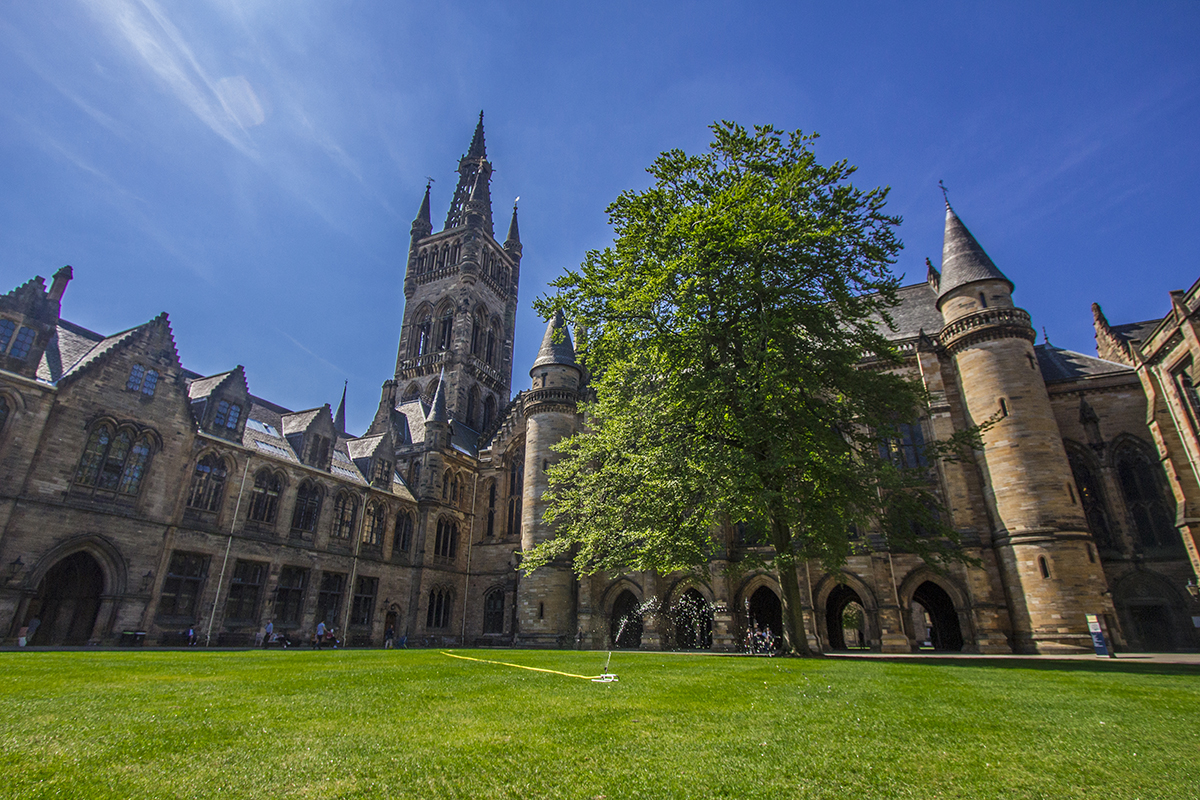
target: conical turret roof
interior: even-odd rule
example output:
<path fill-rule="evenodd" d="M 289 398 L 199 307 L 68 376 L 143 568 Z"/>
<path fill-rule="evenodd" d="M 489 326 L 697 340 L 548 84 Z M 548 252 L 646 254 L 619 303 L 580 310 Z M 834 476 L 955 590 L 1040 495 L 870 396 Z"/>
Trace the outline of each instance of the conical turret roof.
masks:
<path fill-rule="evenodd" d="M 517 205 L 514 203 L 510 225 L 506 239 L 505 244 L 520 244 L 517 211 Z"/>
<path fill-rule="evenodd" d="M 942 267 L 938 288 L 938 302 L 954 289 L 976 281 L 999 280 L 1008 283 L 1011 292 L 1013 284 L 996 266 L 947 202 Z"/>
<path fill-rule="evenodd" d="M 431 227 L 431 220 L 430 199 L 431 185 L 427 183 L 423 199 L 417 216 L 415 222 Z"/>
<path fill-rule="evenodd" d="M 432 401 L 430 411 L 426 418 L 426 422 L 445 423 L 450 423 L 444 389 L 445 381 L 445 369 L 443 368 L 439 378 L 438 384 Z"/>
<path fill-rule="evenodd" d="M 533 364 L 534 368 L 547 365 L 560 365 L 577 366 L 574 347 L 561 310 L 557 310 L 549 322 L 537 358 Z"/>

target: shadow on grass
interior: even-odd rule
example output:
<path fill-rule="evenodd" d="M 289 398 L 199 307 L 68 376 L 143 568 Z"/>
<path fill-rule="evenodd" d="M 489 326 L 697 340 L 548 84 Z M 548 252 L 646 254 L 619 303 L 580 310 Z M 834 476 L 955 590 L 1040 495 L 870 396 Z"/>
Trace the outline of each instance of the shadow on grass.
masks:
<path fill-rule="evenodd" d="M 917 658 L 857 657 L 853 655 L 838 655 L 835 660 L 899 664 L 920 664 L 983 668 L 1023 669 L 1047 671 L 1114 673 L 1145 675 L 1200 676 L 1200 664 L 1170 663 L 1137 660 L 1133 657 L 1088 660 L 1076 659 L 1025 658 L 1018 656 L 1010 658 L 983 658 L 947 656 L 932 656 L 927 659 Z"/>

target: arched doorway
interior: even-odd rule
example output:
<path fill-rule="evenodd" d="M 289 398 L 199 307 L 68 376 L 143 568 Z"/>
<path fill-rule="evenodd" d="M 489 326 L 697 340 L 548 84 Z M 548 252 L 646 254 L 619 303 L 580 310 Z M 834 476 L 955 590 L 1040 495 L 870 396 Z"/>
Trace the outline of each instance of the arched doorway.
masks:
<path fill-rule="evenodd" d="M 611 615 L 610 632 L 610 640 L 614 648 L 640 648 L 643 629 L 642 616 L 637 598 L 628 590 L 623 590 L 614 603 Z"/>
<path fill-rule="evenodd" d="M 913 593 L 912 604 L 914 631 L 918 643 L 936 650 L 951 651 L 962 651 L 963 639 L 957 612 L 950 597 L 944 589 L 931 581 L 924 581 Z"/>
<path fill-rule="evenodd" d="M 100 597 L 104 583 L 104 576 L 100 566 L 92 556 L 85 552 L 77 552 L 59 561 L 45 574 L 31 603 L 25 621 L 26 626 L 36 618 L 40 623 L 29 643 L 38 645 L 75 645 L 86 644 L 91 636 L 100 606 Z"/>
<path fill-rule="evenodd" d="M 768 587 L 762 586 L 751 595 L 749 602 L 749 617 L 748 624 L 752 628 L 756 625 L 761 629 L 769 629 L 778 640 L 783 635 L 782 620 L 782 607 L 778 595 Z"/>
<path fill-rule="evenodd" d="M 683 593 L 675 603 L 671 614 L 676 646 L 680 649 L 710 649 L 712 645 L 712 634 L 713 612 L 711 605 L 697 589 L 692 588 Z"/>
<path fill-rule="evenodd" d="M 1148 571 L 1139 570 L 1127 575 L 1117 582 L 1113 592 L 1113 602 L 1129 647 L 1134 651 L 1167 652 L 1193 646 L 1186 605 L 1180 596 L 1162 576 Z"/>
<path fill-rule="evenodd" d="M 867 647 L 865 608 L 858 593 L 845 584 L 833 587 L 826 601 L 826 622 L 829 648 L 834 650 L 861 649 Z"/>

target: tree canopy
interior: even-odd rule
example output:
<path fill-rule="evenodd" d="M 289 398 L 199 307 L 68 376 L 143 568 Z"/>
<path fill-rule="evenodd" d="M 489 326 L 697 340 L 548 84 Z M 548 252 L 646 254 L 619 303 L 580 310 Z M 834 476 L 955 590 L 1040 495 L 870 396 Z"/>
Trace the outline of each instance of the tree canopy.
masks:
<path fill-rule="evenodd" d="M 587 428 L 559 446 L 564 457 L 551 469 L 547 516 L 557 536 L 524 555 L 526 571 L 568 555 L 578 572 L 687 569 L 729 556 L 723 531 L 739 524 L 754 544 L 769 545 L 783 593 L 785 640 L 792 651 L 807 652 L 796 563 L 813 557 L 836 569 L 871 530 L 892 545 L 934 555 L 954 552 L 927 481 L 928 471 L 887 458 L 886 442 L 925 405 L 920 386 L 896 372 L 901 360 L 886 336 L 899 282 L 890 268 L 902 246 L 895 233 L 900 219 L 885 212 L 886 188 L 860 190 L 849 182 L 855 169 L 844 161 L 821 166 L 813 154 L 815 136 L 724 122 L 712 125 L 713 140 L 703 155 L 663 152 L 648 170 L 655 180 L 646 191 L 624 191 L 607 210 L 616 235 L 612 247 L 588 252 L 582 265 L 554 282 L 555 294 L 538 302 L 543 314 L 560 308 L 576 326 L 577 350 L 589 371 L 594 399 L 585 405 Z"/>

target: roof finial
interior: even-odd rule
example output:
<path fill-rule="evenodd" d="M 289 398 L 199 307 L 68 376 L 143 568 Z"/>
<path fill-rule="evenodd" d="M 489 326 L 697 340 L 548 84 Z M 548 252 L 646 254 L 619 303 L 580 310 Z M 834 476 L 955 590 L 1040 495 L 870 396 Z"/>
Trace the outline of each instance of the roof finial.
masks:
<path fill-rule="evenodd" d="M 1053 347 L 1049 339 L 1045 326 L 1043 326 L 1043 331 L 1044 343 L 1048 346 Z"/>
<path fill-rule="evenodd" d="M 951 209 L 951 206 L 948 199 L 948 189 L 944 184 L 943 180 L 939 179 L 939 186 L 943 194 L 945 204 L 948 210 Z"/>

